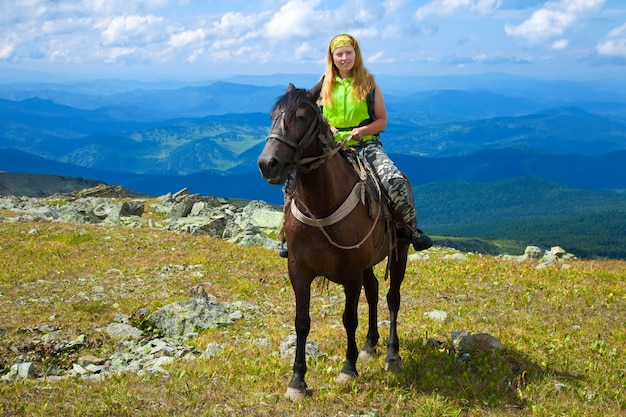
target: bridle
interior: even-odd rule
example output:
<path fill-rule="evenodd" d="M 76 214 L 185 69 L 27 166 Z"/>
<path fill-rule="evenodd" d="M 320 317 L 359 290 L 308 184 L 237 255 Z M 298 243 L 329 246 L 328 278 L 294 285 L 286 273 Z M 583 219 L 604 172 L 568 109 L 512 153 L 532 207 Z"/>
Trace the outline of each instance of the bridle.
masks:
<path fill-rule="evenodd" d="M 295 149 L 295 152 L 291 162 L 292 164 L 299 160 L 302 151 L 308 147 L 316 136 L 316 133 L 319 132 L 321 115 L 320 114 L 319 108 L 309 101 L 307 100 L 303 102 L 310 107 L 314 112 L 316 116 L 309 125 L 307 130 L 301 140 L 298 142 L 287 135 L 285 127 L 285 110 L 280 111 L 273 121 L 271 129 L 267 139 L 275 139 Z M 280 119 L 279 129 L 275 129 L 278 119 Z"/>
<path fill-rule="evenodd" d="M 287 135 L 285 127 L 285 110 L 280 111 L 274 119 L 272 123 L 272 127 L 266 140 L 275 139 L 291 147 L 295 150 L 291 160 L 288 165 L 292 167 L 297 166 L 304 172 L 308 172 L 315 169 L 320 166 L 328 159 L 336 154 L 341 149 L 341 144 L 336 144 L 330 133 L 330 138 L 322 132 L 322 116 L 319 107 L 310 101 L 305 99 L 304 104 L 308 105 L 313 111 L 315 115 L 302 138 L 298 142 Z M 312 143 L 315 138 L 319 138 L 325 148 L 321 155 L 308 158 L 301 159 L 302 152 Z M 278 128 L 274 127 L 279 124 Z M 280 118 L 280 123 L 277 122 Z"/>

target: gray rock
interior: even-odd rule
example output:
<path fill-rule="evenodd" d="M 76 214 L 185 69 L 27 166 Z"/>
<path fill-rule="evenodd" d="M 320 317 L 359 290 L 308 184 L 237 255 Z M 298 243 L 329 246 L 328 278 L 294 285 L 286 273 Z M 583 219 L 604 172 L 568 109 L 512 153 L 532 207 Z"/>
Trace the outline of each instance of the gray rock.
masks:
<path fill-rule="evenodd" d="M 496 350 L 504 350 L 505 346 L 496 338 L 486 333 L 471 334 L 467 332 L 455 332 L 453 335 L 453 345 L 457 354 L 481 352 Z"/>
<path fill-rule="evenodd" d="M 431 310 L 433 311 L 426 312 L 425 311 L 424 316 L 434 321 L 441 322 L 445 321 L 448 317 L 448 313 L 444 311 L 440 310 Z"/>
<path fill-rule="evenodd" d="M 290 335 L 279 345 L 279 354 L 281 358 L 294 358 L 295 356 L 296 343 L 297 339 L 296 335 Z M 311 358 L 326 357 L 327 355 L 321 351 L 318 345 L 315 341 L 311 340 L 307 340 L 305 347 L 306 355 Z"/>
<path fill-rule="evenodd" d="M 16 365 L 17 367 L 17 378 L 24 379 L 33 378 L 37 375 L 36 374 L 35 364 L 31 362 L 28 362 L 24 363 L 20 363 Z"/>
<path fill-rule="evenodd" d="M 207 346 L 202 354 L 201 353 L 200 359 L 208 359 L 213 357 L 217 355 L 223 351 L 223 347 L 219 344 L 214 342 L 210 342 Z"/>
<path fill-rule="evenodd" d="M 230 325 L 232 321 L 226 308 L 221 304 L 201 298 L 177 302 L 161 308 L 148 316 L 146 322 L 154 328 L 159 330 L 164 336 L 173 338 L 180 337 L 186 339 L 197 335 L 197 330 L 213 328 L 220 326 Z"/>
<path fill-rule="evenodd" d="M 534 246 L 527 246 L 524 253 L 524 257 L 527 259 L 542 259 L 544 254 L 544 251 L 539 248 L 540 247 Z"/>
<path fill-rule="evenodd" d="M 112 323 L 106 326 L 105 331 L 110 337 L 116 340 L 133 339 L 137 339 L 141 338 L 142 334 L 141 330 L 133 326 L 123 323 Z"/>
<path fill-rule="evenodd" d="M 468 259 L 467 255 L 460 253 L 455 253 L 453 254 L 445 255 L 444 254 L 443 259 L 457 261 L 467 261 Z"/>

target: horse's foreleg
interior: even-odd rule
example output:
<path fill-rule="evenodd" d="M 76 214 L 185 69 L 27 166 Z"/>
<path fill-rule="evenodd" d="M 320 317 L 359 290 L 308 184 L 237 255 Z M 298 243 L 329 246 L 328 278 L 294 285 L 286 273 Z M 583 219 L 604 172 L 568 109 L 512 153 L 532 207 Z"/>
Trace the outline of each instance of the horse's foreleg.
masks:
<path fill-rule="evenodd" d="M 309 311 L 310 305 L 310 282 L 306 283 L 298 282 L 292 280 L 292 285 L 295 293 L 296 309 L 295 327 L 296 331 L 296 349 L 294 362 L 292 379 L 289 383 L 285 396 L 293 400 L 299 399 L 305 396 L 307 393 L 306 389 L 305 376 L 307 368 L 305 347 L 310 328 L 311 323 Z"/>
<path fill-rule="evenodd" d="M 368 305 L 368 330 L 366 343 L 363 346 L 359 354 L 359 359 L 364 360 L 368 360 L 376 355 L 376 347 L 379 341 L 378 322 L 378 293 L 379 285 L 372 268 L 370 268 L 363 272 L 363 285 Z"/>
<path fill-rule="evenodd" d="M 358 300 L 361 292 L 362 280 L 358 280 L 358 283 L 347 283 L 344 285 L 345 301 L 345 306 L 343 316 L 343 324 L 347 334 L 347 342 L 346 359 L 343 367 L 337 381 L 339 383 L 345 382 L 351 380 L 358 375 L 356 367 L 356 363 L 358 356 L 358 351 L 356 341 L 356 331 L 358 324 Z"/>
<path fill-rule="evenodd" d="M 404 278 L 407 260 L 408 244 L 398 244 L 398 250 L 397 257 L 393 256 L 392 263 L 390 267 L 390 288 L 387 294 L 387 301 L 390 314 L 390 331 L 388 341 L 388 351 L 385 360 L 385 369 L 394 372 L 399 372 L 402 368 L 402 361 L 399 352 L 399 340 L 397 332 L 397 319 L 399 311 L 401 298 L 400 292 L 400 288 Z"/>

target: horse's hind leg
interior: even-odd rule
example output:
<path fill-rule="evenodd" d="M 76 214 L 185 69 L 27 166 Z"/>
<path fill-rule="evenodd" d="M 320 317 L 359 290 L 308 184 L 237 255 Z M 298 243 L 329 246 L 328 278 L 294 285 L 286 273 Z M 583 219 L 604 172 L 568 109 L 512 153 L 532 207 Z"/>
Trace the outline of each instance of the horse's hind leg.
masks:
<path fill-rule="evenodd" d="M 379 339 L 379 334 L 377 326 L 378 322 L 378 293 L 379 285 L 371 267 L 363 272 L 363 285 L 368 305 L 368 330 L 366 343 L 363 346 L 359 354 L 359 359 L 364 360 L 368 360 L 376 355 L 376 349 Z"/>
<path fill-rule="evenodd" d="M 345 303 L 345 307 L 343 315 L 343 322 L 347 335 L 347 342 L 346 359 L 343 367 L 336 381 L 338 383 L 342 383 L 347 382 L 355 378 L 358 374 L 356 367 L 356 363 L 358 356 L 358 351 L 356 343 L 356 331 L 358 324 L 358 300 L 360 295 L 362 284 L 362 279 L 357 281 L 344 283 Z"/>
<path fill-rule="evenodd" d="M 404 278 L 407 260 L 408 244 L 404 243 L 398 243 L 397 254 L 392 255 L 390 262 L 390 288 L 387 294 L 387 301 L 390 314 L 390 332 L 388 340 L 388 352 L 385 361 L 385 369 L 392 372 L 399 372 L 402 368 L 402 361 L 399 352 L 399 341 L 397 333 L 397 319 L 400 306 L 401 295 L 400 294 L 400 288 Z"/>

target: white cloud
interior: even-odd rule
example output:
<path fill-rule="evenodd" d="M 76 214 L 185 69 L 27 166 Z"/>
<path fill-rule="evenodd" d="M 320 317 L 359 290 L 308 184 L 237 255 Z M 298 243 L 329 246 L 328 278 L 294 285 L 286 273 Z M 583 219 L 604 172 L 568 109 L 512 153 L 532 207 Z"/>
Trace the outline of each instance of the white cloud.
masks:
<path fill-rule="evenodd" d="M 545 3 L 544 7 L 534 12 L 531 17 L 517 26 L 505 24 L 505 33 L 509 36 L 527 40 L 533 43 L 540 43 L 563 35 L 567 29 L 582 19 L 588 14 L 600 9 L 604 6 L 606 0 L 562 0 L 554 2 L 549 2 Z"/>
<path fill-rule="evenodd" d="M 466 10 L 483 15 L 491 13 L 498 9 L 501 4 L 501 0 L 434 0 L 419 8 L 414 15 L 418 20 L 422 20 L 431 15 L 450 15 L 460 10 Z"/>
<path fill-rule="evenodd" d="M 245 15 L 238 12 L 227 12 L 222 16 L 220 20 L 212 24 L 212 31 L 215 35 L 224 36 L 226 35 L 231 36 L 240 36 L 256 26 L 263 16 L 251 14 L 252 15 Z"/>
<path fill-rule="evenodd" d="M 369 63 L 390 63 L 394 62 L 394 59 L 390 58 L 386 58 L 383 51 L 380 51 L 368 57 L 366 60 Z"/>
<path fill-rule="evenodd" d="M 0 64 L 37 67 L 53 63 L 72 63 L 90 65 L 93 69 L 104 63 L 129 68 L 138 63 L 178 69 L 185 64 L 222 71 L 246 69 L 252 71 L 269 62 L 283 71 L 304 68 L 317 71 L 323 69 L 327 42 L 338 33 L 349 32 L 359 40 L 365 59 L 375 71 L 415 68 L 418 73 L 427 57 L 434 57 L 439 66 L 453 68 L 458 65 L 507 65 L 540 61 L 538 53 L 545 54 L 547 48 L 553 49 L 544 62 L 572 54 L 588 54 L 592 47 L 606 62 L 626 59 L 626 25 L 615 27 L 626 21 L 623 0 L 419 0 L 266 0 L 258 2 L 222 0 L 0 0 Z M 532 43 L 546 42 L 537 51 Z M 516 38 L 529 41 L 516 46 Z M 507 20 L 506 30 L 509 36 L 501 36 Z M 521 54 L 527 54 L 528 58 L 515 60 Z M 102 65 L 105 71 L 114 66 Z"/>
<path fill-rule="evenodd" d="M 160 9 L 167 6 L 172 2 L 169 0 L 88 0 L 58 1 L 51 0 L 45 2 L 55 9 L 59 9 L 67 13 L 75 13 L 80 12 L 87 13 L 91 15 L 110 16 L 125 14 L 140 14 L 148 11 Z"/>
<path fill-rule="evenodd" d="M 121 58 L 127 57 L 135 52 L 135 48 L 127 47 L 113 47 L 108 50 L 105 59 L 105 63 L 114 63 L 119 62 Z"/>
<path fill-rule="evenodd" d="M 163 30 L 164 18 L 151 15 L 143 16 L 134 15 L 130 16 L 118 16 L 106 21 L 102 21 L 94 26 L 102 30 L 101 35 L 104 46 L 112 46 L 116 47 L 120 46 L 137 45 L 153 42 L 159 38 L 163 37 Z"/>
<path fill-rule="evenodd" d="M 0 59 L 8 59 L 13 53 L 15 49 L 14 45 L 10 44 L 0 45 Z"/>
<path fill-rule="evenodd" d="M 626 37 L 626 23 L 625 23 L 620 26 L 614 29 L 609 32 L 608 36 L 612 38 Z"/>
<path fill-rule="evenodd" d="M 385 0 L 383 3 L 383 8 L 385 9 L 385 13 L 388 14 L 393 14 L 401 10 L 404 5 L 404 0 Z"/>
<path fill-rule="evenodd" d="M 620 26 L 612 30 L 608 35 L 609 39 L 603 42 L 598 44 L 596 48 L 598 54 L 606 56 L 611 56 L 626 57 L 626 22 Z"/>
<path fill-rule="evenodd" d="M 312 57 L 317 55 L 317 50 L 308 42 L 304 42 L 296 47 L 295 52 L 295 58 L 299 60 L 307 61 L 312 59 Z"/>
<path fill-rule="evenodd" d="M 206 34 L 204 29 L 196 29 L 194 30 L 189 30 L 171 35 L 167 45 L 174 48 L 179 48 L 202 41 L 205 38 Z"/>
<path fill-rule="evenodd" d="M 566 39 L 560 39 L 553 42 L 552 47 L 552 49 L 557 50 L 561 50 L 566 49 L 569 45 L 569 41 Z"/>
<path fill-rule="evenodd" d="M 265 24 L 263 32 L 267 38 L 277 40 L 289 40 L 293 38 L 306 38 L 312 36 L 316 30 L 316 26 L 326 18 L 314 9 L 319 5 L 320 0 L 290 0 L 282 6 L 278 12 L 274 14 L 270 21 Z"/>
<path fill-rule="evenodd" d="M 202 48 L 194 50 L 189 56 L 188 55 L 187 62 L 192 63 L 196 62 L 197 59 L 205 54 L 205 50 Z"/>

